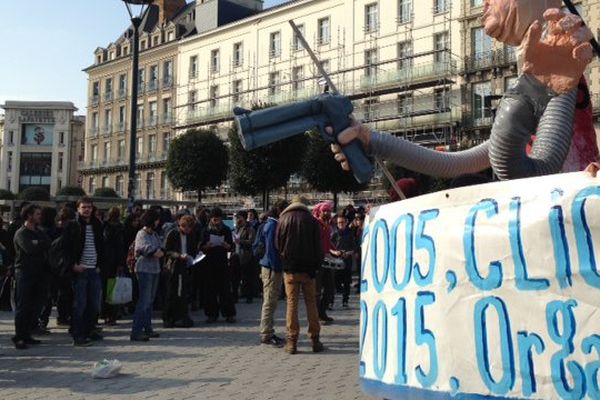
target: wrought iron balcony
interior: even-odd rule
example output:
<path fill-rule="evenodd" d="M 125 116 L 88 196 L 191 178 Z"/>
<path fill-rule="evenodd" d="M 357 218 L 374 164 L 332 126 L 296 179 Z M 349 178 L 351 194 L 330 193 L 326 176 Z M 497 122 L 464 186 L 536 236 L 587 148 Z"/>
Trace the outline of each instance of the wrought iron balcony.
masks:
<path fill-rule="evenodd" d="M 113 100 L 113 92 L 111 91 L 107 92 L 106 92 L 104 96 L 104 100 L 105 102 L 109 102 Z"/>

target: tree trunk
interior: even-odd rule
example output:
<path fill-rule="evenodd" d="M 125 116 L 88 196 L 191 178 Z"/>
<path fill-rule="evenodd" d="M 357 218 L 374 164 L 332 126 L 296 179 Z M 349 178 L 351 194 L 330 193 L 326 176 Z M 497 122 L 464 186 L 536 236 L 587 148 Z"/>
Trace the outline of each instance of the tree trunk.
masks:
<path fill-rule="evenodd" d="M 197 200 L 198 204 L 201 204 L 202 200 L 202 190 L 198 189 L 197 192 Z"/>
<path fill-rule="evenodd" d="M 333 194 L 333 209 L 335 213 L 337 213 L 338 203 L 338 194 L 339 193 L 335 192 Z"/>

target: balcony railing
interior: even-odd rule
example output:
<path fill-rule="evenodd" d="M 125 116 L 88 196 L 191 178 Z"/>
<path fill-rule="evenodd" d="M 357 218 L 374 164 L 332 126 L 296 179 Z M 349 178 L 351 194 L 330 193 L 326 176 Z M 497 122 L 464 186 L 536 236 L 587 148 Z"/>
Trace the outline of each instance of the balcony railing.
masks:
<path fill-rule="evenodd" d="M 111 133 L 112 131 L 112 125 L 109 123 L 107 123 L 103 128 L 103 134 L 107 135 Z"/>
<path fill-rule="evenodd" d="M 189 123 L 199 122 L 204 120 L 208 120 L 218 118 L 225 117 L 232 114 L 232 107 L 229 105 L 220 105 L 222 106 L 211 107 L 188 112 L 186 121 Z"/>
<path fill-rule="evenodd" d="M 88 137 L 92 137 L 93 138 L 98 136 L 99 128 L 97 127 L 93 127 L 89 129 L 88 133 Z"/>
<path fill-rule="evenodd" d="M 98 106 L 100 99 L 100 95 L 98 94 L 92 96 L 91 101 L 92 106 Z"/>
<path fill-rule="evenodd" d="M 410 68 L 400 70 L 382 71 L 378 71 L 377 74 L 370 76 L 363 76 L 361 80 L 361 87 L 363 90 L 371 88 L 378 88 L 397 85 L 407 85 L 425 82 L 431 80 L 438 80 L 441 78 L 456 74 L 456 63 L 453 61 L 447 61 L 445 62 L 432 62 L 415 65 Z"/>
<path fill-rule="evenodd" d="M 465 57 L 465 62 L 464 67 L 466 72 L 478 71 L 498 67 L 505 67 L 511 65 L 516 64 L 516 53 L 513 51 L 505 49 L 499 49 L 497 50 L 492 50 L 478 53 Z"/>
<path fill-rule="evenodd" d="M 267 104 L 282 104 L 296 101 L 313 97 L 319 94 L 319 89 L 314 87 L 309 88 L 305 88 L 296 90 L 288 91 L 281 91 L 277 93 L 268 96 L 266 100 Z"/>
<path fill-rule="evenodd" d="M 173 117 L 172 113 L 166 113 L 162 115 L 162 123 L 165 124 L 171 124 L 173 121 Z"/>
<path fill-rule="evenodd" d="M 124 88 L 120 88 L 118 92 L 119 99 L 123 99 L 126 98 L 127 92 L 128 91 Z"/>
<path fill-rule="evenodd" d="M 155 115 L 151 116 L 150 116 L 147 121 L 147 126 L 150 127 L 154 127 L 156 126 L 158 121 L 158 117 Z"/>
<path fill-rule="evenodd" d="M 105 102 L 109 102 L 113 100 L 113 92 L 111 91 L 107 92 L 106 92 L 104 96 L 104 100 Z"/>
<path fill-rule="evenodd" d="M 158 88 L 158 80 L 152 80 L 148 83 L 147 87 L 147 91 L 149 92 L 153 92 L 157 90 Z"/>
<path fill-rule="evenodd" d="M 120 133 L 125 132 L 126 128 L 126 122 L 124 121 L 122 121 L 117 124 L 117 131 Z"/>
<path fill-rule="evenodd" d="M 142 83 L 138 84 L 138 96 L 140 96 L 144 94 L 146 89 L 146 85 L 145 83 Z"/>
<path fill-rule="evenodd" d="M 162 85 L 162 89 L 168 89 L 172 87 L 173 85 L 173 78 L 171 76 L 163 78 Z"/>

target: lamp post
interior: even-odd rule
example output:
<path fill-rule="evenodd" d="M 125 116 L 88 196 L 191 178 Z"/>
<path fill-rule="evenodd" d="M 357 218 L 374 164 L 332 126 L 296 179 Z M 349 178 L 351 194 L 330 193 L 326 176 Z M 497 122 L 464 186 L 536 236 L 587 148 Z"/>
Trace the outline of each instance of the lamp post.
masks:
<path fill-rule="evenodd" d="M 137 112 L 139 51 L 139 28 L 143 19 L 153 0 L 121 0 L 124 2 L 130 17 L 133 28 L 132 45 L 131 44 L 132 52 L 131 96 L 130 123 L 130 144 L 129 163 L 128 186 L 128 212 L 131 213 L 133 208 L 136 181 L 135 178 L 136 167 L 137 127 Z"/>

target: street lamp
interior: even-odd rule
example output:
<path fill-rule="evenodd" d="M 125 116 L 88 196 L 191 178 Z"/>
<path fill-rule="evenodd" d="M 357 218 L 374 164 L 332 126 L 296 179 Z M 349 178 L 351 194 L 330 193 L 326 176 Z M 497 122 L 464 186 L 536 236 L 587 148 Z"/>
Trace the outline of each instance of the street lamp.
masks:
<path fill-rule="evenodd" d="M 132 45 L 132 80 L 130 120 L 130 145 L 129 164 L 128 187 L 128 212 L 131 213 L 133 209 L 135 187 L 136 155 L 136 150 L 137 142 L 136 138 L 137 130 L 137 108 L 138 86 L 139 42 L 139 28 L 144 17 L 154 0 L 121 0 L 124 2 L 130 17 L 133 28 Z"/>

